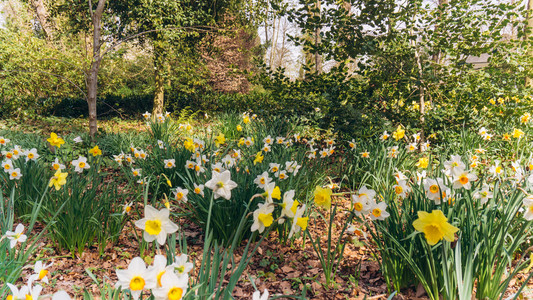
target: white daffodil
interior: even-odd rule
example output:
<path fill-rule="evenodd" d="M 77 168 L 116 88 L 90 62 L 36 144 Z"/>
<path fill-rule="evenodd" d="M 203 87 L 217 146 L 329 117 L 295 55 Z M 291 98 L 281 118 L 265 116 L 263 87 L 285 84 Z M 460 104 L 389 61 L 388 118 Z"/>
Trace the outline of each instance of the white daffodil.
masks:
<path fill-rule="evenodd" d="M 164 162 L 164 168 L 174 168 L 176 166 L 175 163 L 175 159 L 165 159 Z"/>
<path fill-rule="evenodd" d="M 393 186 L 395 193 L 397 196 L 403 199 L 407 197 L 407 195 L 411 192 L 411 188 L 408 184 L 406 180 L 399 180 L 396 185 Z"/>
<path fill-rule="evenodd" d="M 244 142 L 244 144 L 248 147 L 253 146 L 254 142 L 252 137 L 247 137 Z"/>
<path fill-rule="evenodd" d="M 367 197 L 358 197 L 360 196 L 354 194 L 351 197 L 353 204 L 354 209 L 354 213 L 359 216 L 363 214 L 369 213 L 370 207 Z"/>
<path fill-rule="evenodd" d="M 6 159 L 8 160 L 3 161 L 1 165 L 3 170 L 7 173 L 10 173 L 14 168 L 13 164 L 11 159 Z"/>
<path fill-rule="evenodd" d="M 9 179 L 12 180 L 14 179 L 19 180 L 21 176 L 22 178 L 22 173 L 20 172 L 20 168 L 15 168 L 17 169 L 11 169 L 9 172 Z"/>
<path fill-rule="evenodd" d="M 174 197 L 177 201 L 187 203 L 188 199 L 187 196 L 189 191 L 187 189 L 183 189 L 179 187 L 177 187 L 173 193 Z"/>
<path fill-rule="evenodd" d="M 0 145 L 3 146 L 7 145 L 8 142 L 9 144 L 10 140 L 6 138 L 5 138 L 2 136 L 0 136 Z"/>
<path fill-rule="evenodd" d="M 254 182 L 259 188 L 263 188 L 273 180 L 269 177 L 268 171 L 267 173 L 266 171 L 259 175 L 258 175 L 254 181 Z"/>
<path fill-rule="evenodd" d="M 228 200 L 231 198 L 231 190 L 238 186 L 233 180 L 231 180 L 231 172 L 227 170 L 221 173 L 212 170 L 212 179 L 205 183 L 205 186 L 213 191 L 215 200 L 220 197 L 224 198 Z"/>
<path fill-rule="evenodd" d="M 125 214 L 129 213 L 131 211 L 133 204 L 133 202 L 129 202 L 129 203 L 123 205 L 123 212 L 121 213 Z"/>
<path fill-rule="evenodd" d="M 173 264 L 169 265 L 173 268 L 173 271 L 180 277 L 187 276 L 189 272 L 193 269 L 194 264 L 190 262 L 188 262 L 188 255 L 185 254 L 175 255 L 175 260 Z"/>
<path fill-rule="evenodd" d="M 215 164 L 212 164 L 211 169 L 212 167 L 212 171 L 217 171 L 215 172 L 221 173 L 225 171 L 225 169 L 222 164 L 222 163 L 219 162 Z"/>
<path fill-rule="evenodd" d="M 416 171 L 418 172 L 416 172 L 416 176 L 417 184 L 419 185 L 423 182 L 421 181 L 427 177 L 427 174 L 425 170 L 421 172 Z"/>
<path fill-rule="evenodd" d="M 262 150 L 263 152 L 267 153 L 271 151 L 271 146 L 268 144 L 264 144 Z"/>
<path fill-rule="evenodd" d="M 301 167 L 302 166 L 298 164 L 297 161 L 289 161 L 285 162 L 285 168 L 288 173 L 293 173 L 291 174 L 296 175 L 300 169 Z"/>
<path fill-rule="evenodd" d="M 197 185 L 195 182 L 194 185 L 194 193 L 202 196 L 203 198 L 204 196 L 204 186 L 203 184 Z"/>
<path fill-rule="evenodd" d="M 87 158 L 82 156 L 78 156 L 80 157 L 76 160 L 74 160 L 73 159 L 72 164 L 75 168 L 75 171 L 82 174 L 83 170 L 91 168 L 90 167 L 90 166 L 87 162 Z"/>
<path fill-rule="evenodd" d="M 373 220 L 383 220 L 388 217 L 391 215 L 386 211 L 387 205 L 385 202 L 381 202 L 376 204 L 374 201 L 371 205 L 370 210 L 371 211 L 370 218 Z"/>
<path fill-rule="evenodd" d="M 83 141 L 81 137 L 79 136 L 78 136 L 72 140 L 76 143 L 82 143 Z"/>
<path fill-rule="evenodd" d="M 482 205 L 488 202 L 489 199 L 493 198 L 493 194 L 490 190 L 490 186 L 484 183 L 481 189 L 481 190 L 476 191 L 473 195 L 474 200 L 475 199 L 479 199 L 480 200 L 480 204 Z"/>
<path fill-rule="evenodd" d="M 37 152 L 37 150 L 36 148 L 32 148 L 32 149 L 27 151 L 24 153 L 26 162 L 28 162 L 30 160 L 36 161 L 40 156 Z"/>
<path fill-rule="evenodd" d="M 135 177 L 141 176 L 141 169 L 139 168 L 136 169 L 132 168 L 131 167 L 132 175 Z"/>
<path fill-rule="evenodd" d="M 134 299 L 138 300 L 141 295 L 143 290 L 155 288 L 156 284 L 156 279 L 153 273 L 148 270 L 142 258 L 136 256 L 130 263 L 126 270 L 115 270 L 118 278 L 118 282 L 116 283 L 116 287 L 122 287 L 123 290 L 129 289 Z"/>
<path fill-rule="evenodd" d="M 298 201 L 293 199 L 295 194 L 295 190 L 290 190 L 286 192 L 285 192 L 283 196 L 283 201 L 281 204 L 282 209 L 280 217 L 278 221 L 279 225 L 284 223 L 286 218 L 294 218 L 296 212 L 299 204 Z"/>
<path fill-rule="evenodd" d="M 12 154 L 12 158 L 14 159 L 18 159 L 25 151 L 18 145 L 14 145 L 14 148 L 10 151 Z"/>
<path fill-rule="evenodd" d="M 187 160 L 185 166 L 188 169 L 194 169 L 194 168 L 197 163 L 195 161 Z"/>
<path fill-rule="evenodd" d="M 135 223 L 136 226 L 144 230 L 143 238 L 148 242 L 151 242 L 155 240 L 161 245 L 164 245 L 166 240 L 167 234 L 172 234 L 178 230 L 178 226 L 169 220 L 169 210 L 165 208 L 158 210 L 148 204 L 145 208 L 144 218 L 137 221 Z"/>
<path fill-rule="evenodd" d="M 464 188 L 468 190 L 471 188 L 471 183 L 472 181 L 476 181 L 478 178 L 476 175 L 467 171 L 459 169 L 459 171 L 458 169 L 453 177 L 453 188 L 455 189 Z"/>
<path fill-rule="evenodd" d="M 264 144 L 268 145 L 272 145 L 273 141 L 272 137 L 269 135 L 263 139 Z"/>
<path fill-rule="evenodd" d="M 503 169 L 501 165 L 499 160 L 494 160 L 494 165 L 490 167 L 489 172 L 492 173 L 493 176 L 499 178 L 503 175 Z"/>
<path fill-rule="evenodd" d="M 156 287 L 161 287 L 162 284 L 161 281 L 162 276 L 168 271 L 172 272 L 172 268 L 167 268 L 167 259 L 164 255 L 156 254 L 153 260 L 153 265 L 148 267 L 148 272 L 149 272 L 154 276 L 156 277 Z"/>
<path fill-rule="evenodd" d="M 52 166 L 53 170 L 57 171 L 58 170 L 62 170 L 66 168 L 65 165 L 64 165 L 60 163 L 58 158 L 55 158 L 54 162 L 52 162 Z"/>
<path fill-rule="evenodd" d="M 14 248 L 17 243 L 17 242 L 24 243 L 27 239 L 27 235 L 23 234 L 24 230 L 24 225 L 20 223 L 16 227 L 14 232 L 10 231 L 7 231 L 5 235 L 10 241 L 10 248 Z"/>
<path fill-rule="evenodd" d="M 445 186 L 442 178 L 437 178 L 437 180 L 428 178 L 424 180 L 424 185 L 426 193 L 426 196 L 431 200 L 435 201 L 436 204 L 440 204 L 442 200 L 448 198 L 446 197 L 450 196 L 450 192 L 449 188 Z"/>
<path fill-rule="evenodd" d="M 348 144 L 348 145 L 351 150 L 355 150 L 356 148 L 356 143 L 354 139 L 352 139 Z"/>
<path fill-rule="evenodd" d="M 458 172 L 464 170 L 466 166 L 462 160 L 460 155 L 452 155 L 450 160 L 444 162 L 444 166 L 446 171 L 445 173 L 449 176 L 452 176 Z"/>
<path fill-rule="evenodd" d="M 34 266 L 33 268 L 35 273 L 31 275 L 29 281 L 35 281 L 39 280 L 43 282 L 48 284 L 49 282 L 47 275 L 49 271 L 47 269 L 54 264 L 53 263 L 52 261 L 50 264 L 45 265 L 42 261 L 37 261 Z"/>
<path fill-rule="evenodd" d="M 395 173 L 393 174 L 395 178 L 396 181 L 398 182 L 407 180 L 408 178 L 405 174 L 396 168 L 395 169 Z"/>
<path fill-rule="evenodd" d="M 276 163 L 270 163 L 269 166 L 269 171 L 273 173 L 274 173 L 278 172 L 280 168 L 280 164 Z"/>
<path fill-rule="evenodd" d="M 22 176 L 22 172 L 21 174 L 20 168 L 16 168 L 9 171 L 10 179 L 11 180 L 17 180 L 21 178 Z"/>
<path fill-rule="evenodd" d="M 408 153 L 413 152 L 418 148 L 416 143 L 409 143 L 406 147 Z"/>
<path fill-rule="evenodd" d="M 365 186 L 362 186 L 358 191 L 356 195 L 359 198 L 367 203 L 370 203 L 374 198 L 376 194 L 375 190 L 371 189 L 369 189 Z"/>
<path fill-rule="evenodd" d="M 283 171 L 278 171 L 278 172 L 273 175 L 281 180 L 283 180 L 288 179 L 288 175 L 286 170 L 281 170 Z"/>
<path fill-rule="evenodd" d="M 51 300 L 71 300 L 70 296 L 64 291 L 59 291 L 55 293 L 54 293 Z"/>
<path fill-rule="evenodd" d="M 180 277 L 172 272 L 165 272 L 161 278 L 161 287 L 156 288 L 152 290 L 152 292 L 156 300 L 179 300 L 183 298 L 187 291 L 188 283 L 188 277 L 187 275 Z"/>
<path fill-rule="evenodd" d="M 272 183 L 265 184 L 264 188 L 265 192 L 263 194 L 267 203 L 273 203 L 273 199 L 278 199 L 278 201 L 281 197 L 281 192 L 278 186 L 277 187 L 275 182 L 270 182 Z"/>
<path fill-rule="evenodd" d="M 18 300 L 24 300 L 26 299 L 26 295 L 30 293 L 29 292 L 28 286 L 22 286 L 20 290 L 14 285 L 10 283 L 6 283 L 11 292 L 11 295 L 7 296 L 7 299 Z"/>
<path fill-rule="evenodd" d="M 305 203 L 304 205 L 303 205 L 297 209 L 293 219 L 293 223 L 292 223 L 290 232 L 288 238 L 290 239 L 294 234 L 299 232 L 301 230 L 306 230 L 308 223 L 308 217 L 303 217 L 306 207 Z"/>
<path fill-rule="evenodd" d="M 254 222 L 251 227 L 251 232 L 258 231 L 261 233 L 268 227 L 272 225 L 273 219 L 272 213 L 274 210 L 274 205 L 271 203 L 258 203 L 258 208 L 254 211 L 253 216 Z"/>
<path fill-rule="evenodd" d="M 524 218 L 528 221 L 529 221 L 533 220 L 533 196 L 529 196 L 523 199 L 523 204 L 525 207 Z"/>
<path fill-rule="evenodd" d="M 269 294 L 268 290 L 266 289 L 265 289 L 263 294 L 261 295 L 260 291 L 255 291 L 252 296 L 252 300 L 268 300 Z"/>

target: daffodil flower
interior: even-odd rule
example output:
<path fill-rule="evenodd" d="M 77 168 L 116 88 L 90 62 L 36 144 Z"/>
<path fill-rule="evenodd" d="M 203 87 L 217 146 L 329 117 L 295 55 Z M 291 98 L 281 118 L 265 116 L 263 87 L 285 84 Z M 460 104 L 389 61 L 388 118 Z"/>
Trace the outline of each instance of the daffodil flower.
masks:
<path fill-rule="evenodd" d="M 9 171 L 10 179 L 11 180 L 17 180 L 21 178 L 22 176 L 22 172 L 21 174 L 20 168 L 16 168 Z"/>
<path fill-rule="evenodd" d="M 266 171 L 259 175 L 258 175 L 254 181 L 254 182 L 259 188 L 263 188 L 272 181 L 272 178 L 270 178 L 268 172 L 267 173 Z"/>
<path fill-rule="evenodd" d="M 273 219 L 272 213 L 274 210 L 274 205 L 271 203 L 258 203 L 258 208 L 254 211 L 253 216 L 254 222 L 251 227 L 251 232 L 258 231 L 261 233 L 268 227 L 272 225 Z"/>
<path fill-rule="evenodd" d="M 331 208 L 331 200 L 332 190 L 327 188 L 325 189 L 318 186 L 315 188 L 314 195 L 314 202 L 317 206 L 325 209 L 328 210 Z"/>
<path fill-rule="evenodd" d="M 87 162 L 87 158 L 82 156 L 78 156 L 80 157 L 76 160 L 74 160 L 73 159 L 72 164 L 75 168 L 75 171 L 82 174 L 83 170 L 91 168 L 90 167 L 90 166 Z"/>
<path fill-rule="evenodd" d="M 188 283 L 188 276 L 179 277 L 175 273 L 171 272 L 165 272 L 161 278 L 161 287 L 156 288 L 152 290 L 155 300 L 179 300 L 183 298 L 187 291 Z"/>
<path fill-rule="evenodd" d="M 52 132 L 50 136 L 51 137 L 46 140 L 51 144 L 49 145 L 60 148 L 61 145 L 65 143 L 65 141 L 61 138 L 58 137 L 57 134 Z"/>
<path fill-rule="evenodd" d="M 54 186 L 56 190 L 59 190 L 61 187 L 62 186 L 66 184 L 66 178 L 68 175 L 68 173 L 62 173 L 61 170 L 57 170 L 53 177 L 50 179 L 49 186 L 50 187 Z"/>
<path fill-rule="evenodd" d="M 150 205 L 146 205 L 144 213 L 145 217 L 135 222 L 136 226 L 144 230 L 143 236 L 146 242 L 152 242 L 156 239 L 159 245 L 164 245 L 166 240 L 167 234 L 172 234 L 178 230 L 178 226 L 170 221 L 169 216 L 170 213 L 168 209 L 164 208 L 159 211 Z"/>
<path fill-rule="evenodd" d="M 139 257 L 135 257 L 130 263 L 126 270 L 115 270 L 118 278 L 118 282 L 116 284 L 116 288 L 120 287 L 125 290 L 127 289 L 131 291 L 131 294 L 135 300 L 139 299 L 144 289 L 145 290 L 155 288 L 156 284 L 156 279 L 153 273 L 147 269 L 143 259 Z"/>
<path fill-rule="evenodd" d="M 434 210 L 430 213 L 422 211 L 418 211 L 418 219 L 413 222 L 413 226 L 418 232 L 423 232 L 426 239 L 429 245 L 434 245 L 444 238 L 446 240 L 450 242 L 454 241 L 455 237 L 454 235 L 459 229 L 448 223 L 447 220 L 442 211 L 438 210 Z"/>
<path fill-rule="evenodd" d="M 99 155 L 102 155 L 102 152 L 97 145 L 96 146 L 89 150 L 89 154 L 92 154 L 94 158 L 95 157 Z"/>
<path fill-rule="evenodd" d="M 27 235 L 23 234 L 24 230 L 24 225 L 22 224 L 18 224 L 14 232 L 11 231 L 7 231 L 5 235 L 10 241 L 10 248 L 14 248 L 17 243 L 17 242 L 24 243 L 27 239 Z"/>
<path fill-rule="evenodd" d="M 212 179 L 205 183 L 205 187 L 213 190 L 214 195 L 215 200 L 220 197 L 224 198 L 228 200 L 231 198 L 231 190 L 237 187 L 237 184 L 231 180 L 231 172 L 227 170 L 221 173 L 212 170 Z"/>
<path fill-rule="evenodd" d="M 261 295 L 260 291 L 255 291 L 252 296 L 252 300 L 268 300 L 269 294 L 268 290 L 266 289 L 265 289 L 263 294 Z"/>
<path fill-rule="evenodd" d="M 53 265 L 53 261 L 52 263 L 44 265 L 42 261 L 37 261 L 33 267 L 35 274 L 31 275 L 29 281 L 34 281 L 39 280 L 43 282 L 48 284 L 49 282 L 47 275 L 49 271 L 48 270 L 49 267 Z"/>
<path fill-rule="evenodd" d="M 305 203 L 302 207 L 298 208 L 293 219 L 293 223 L 292 223 L 288 238 L 290 239 L 294 234 L 299 232 L 301 230 L 306 230 L 308 223 L 308 217 L 303 217 L 306 207 Z"/>

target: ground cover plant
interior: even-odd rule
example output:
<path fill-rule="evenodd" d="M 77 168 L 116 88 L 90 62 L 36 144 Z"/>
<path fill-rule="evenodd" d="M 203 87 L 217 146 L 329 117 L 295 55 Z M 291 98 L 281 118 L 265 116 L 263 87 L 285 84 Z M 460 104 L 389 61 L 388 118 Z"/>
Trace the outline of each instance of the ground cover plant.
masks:
<path fill-rule="evenodd" d="M 187 299 L 276 298 L 281 296 L 299 299 L 380 295 L 384 298 L 422 296 L 432 299 L 517 299 L 531 294 L 533 191 L 533 154 L 528 147 L 533 131 L 529 113 L 512 118 L 495 118 L 478 128 L 428 134 L 424 141 L 420 132 L 398 125 L 366 138 L 343 140 L 328 133 L 320 133 L 296 119 L 281 125 L 279 118 L 262 118 L 252 113 L 221 116 L 218 120 L 205 123 L 185 112 L 180 116 L 144 114 L 145 127 L 138 133 L 104 134 L 94 142 L 72 134 L 59 135 L 51 131 L 47 136 L 2 129 L 0 137 L 2 169 L 1 175 L 2 251 L 1 296 L 65 299 L 69 297 L 119 299 Z M 50 273 L 59 258 L 79 260 L 93 252 L 92 266 L 81 269 L 93 287 L 58 291 L 59 268 Z M 315 277 L 303 276 L 296 265 L 289 266 L 282 255 L 312 259 Z M 109 250 L 127 247 L 124 238 L 129 239 L 127 254 L 114 254 L 121 267 L 116 269 L 106 263 Z M 292 285 L 275 288 L 277 271 L 290 272 Z M 108 265 L 101 278 L 94 274 L 100 264 Z M 382 282 L 380 289 L 370 289 L 369 281 Z M 367 282 L 368 265 L 376 268 Z M 354 252 L 368 252 L 357 260 Z"/>

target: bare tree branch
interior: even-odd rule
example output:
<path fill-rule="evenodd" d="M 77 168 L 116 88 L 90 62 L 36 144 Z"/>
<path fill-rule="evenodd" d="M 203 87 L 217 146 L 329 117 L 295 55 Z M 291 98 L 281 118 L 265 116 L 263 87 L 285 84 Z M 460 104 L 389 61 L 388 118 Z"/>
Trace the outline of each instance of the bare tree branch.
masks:
<path fill-rule="evenodd" d="M 181 30 L 192 30 L 202 32 L 215 32 L 221 29 L 220 28 L 209 26 L 186 26 L 184 27 L 171 27 L 167 28 L 150 30 L 134 34 L 117 41 L 104 51 L 104 53 L 100 56 L 103 57 L 109 52 L 113 51 L 117 47 L 125 42 L 139 37 L 149 33 L 156 32 L 164 31 Z M 223 30 L 230 31 L 234 31 L 234 29 L 231 30 L 225 29 Z"/>

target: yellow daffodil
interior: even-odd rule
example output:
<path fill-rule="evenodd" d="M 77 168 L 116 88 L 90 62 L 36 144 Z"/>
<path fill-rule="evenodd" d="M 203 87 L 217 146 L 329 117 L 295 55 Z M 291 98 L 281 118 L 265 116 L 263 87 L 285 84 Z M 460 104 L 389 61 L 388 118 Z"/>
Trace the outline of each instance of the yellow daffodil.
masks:
<path fill-rule="evenodd" d="M 195 150 L 195 148 L 193 140 L 194 139 L 188 138 L 184 141 L 184 145 L 185 149 L 191 152 L 194 152 Z"/>
<path fill-rule="evenodd" d="M 426 239 L 429 245 L 434 245 L 444 238 L 446 240 L 450 242 L 455 240 L 455 234 L 459 229 L 448 223 L 447 219 L 444 215 L 442 211 L 438 210 L 434 210 L 430 213 L 422 211 L 418 211 L 418 219 L 413 222 L 413 225 L 416 230 L 424 233 Z"/>
<path fill-rule="evenodd" d="M 427 168 L 429 163 L 429 159 L 427 157 L 424 157 L 420 158 L 418 162 L 416 164 L 417 167 L 423 169 Z"/>
<path fill-rule="evenodd" d="M 99 155 L 102 155 L 102 151 L 100 150 L 98 146 L 96 146 L 90 150 L 89 149 L 89 153 L 93 155 L 95 157 Z"/>
<path fill-rule="evenodd" d="M 398 127 L 394 133 L 393 134 L 393 138 L 397 141 L 401 139 L 405 136 L 405 130 L 400 126 L 398 126 Z"/>
<path fill-rule="evenodd" d="M 225 143 L 225 138 L 224 134 L 221 133 L 219 136 L 215 137 L 215 142 L 216 146 L 219 146 Z"/>
<path fill-rule="evenodd" d="M 65 143 L 65 141 L 61 138 L 58 137 L 57 134 L 52 132 L 50 136 L 51 137 L 46 140 L 51 144 L 49 145 L 60 148 L 61 145 Z"/>
<path fill-rule="evenodd" d="M 523 136 L 524 134 L 525 133 L 521 130 L 516 128 L 515 127 L 512 134 L 513 138 L 519 138 Z"/>
<path fill-rule="evenodd" d="M 314 201 L 316 206 L 329 210 L 331 206 L 331 200 L 332 190 L 327 188 L 322 188 L 318 186 L 315 188 L 314 195 Z"/>
<path fill-rule="evenodd" d="M 524 113 L 520 118 L 520 122 L 523 124 L 527 123 L 530 119 L 531 118 L 531 114 L 529 113 Z"/>
<path fill-rule="evenodd" d="M 51 179 L 49 183 L 49 187 L 50 187 L 54 186 L 56 190 L 58 190 L 62 187 L 61 186 L 66 184 L 66 178 L 68 175 L 68 173 L 62 173 L 61 170 L 57 170 L 53 177 Z"/>
<path fill-rule="evenodd" d="M 236 129 L 238 130 L 236 131 L 242 131 L 242 126 L 241 125 L 237 125 Z"/>
<path fill-rule="evenodd" d="M 511 134 L 505 133 L 503 135 L 503 140 L 506 141 L 510 141 L 511 137 Z"/>
<path fill-rule="evenodd" d="M 264 159 L 264 155 L 262 155 L 262 151 L 259 151 L 256 155 L 254 160 L 253 162 L 255 166 L 258 163 L 262 163 L 263 159 Z"/>

